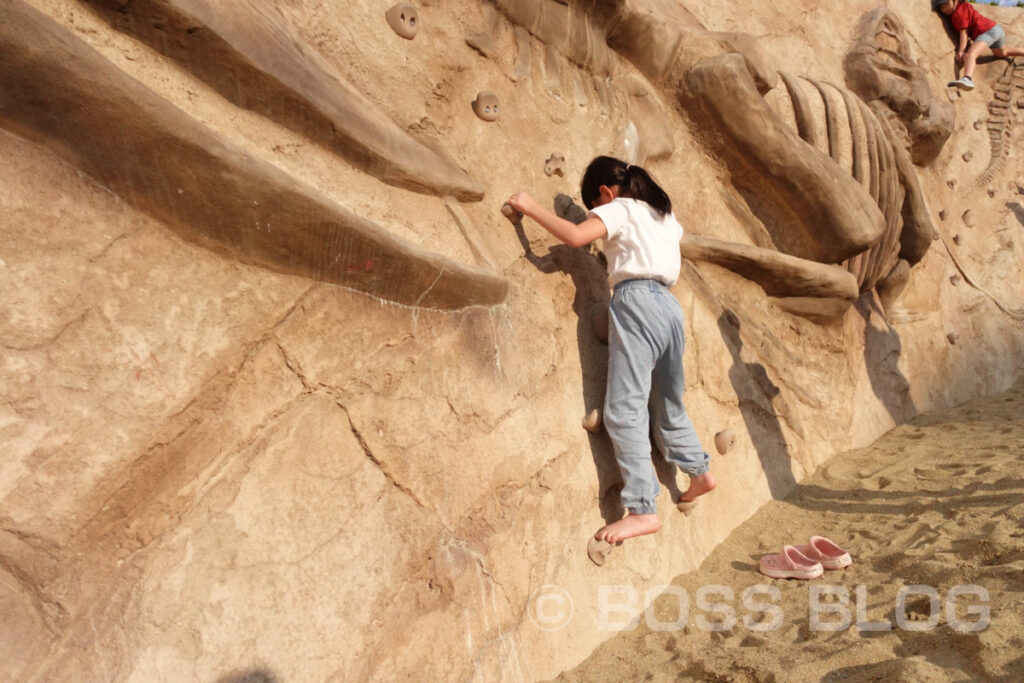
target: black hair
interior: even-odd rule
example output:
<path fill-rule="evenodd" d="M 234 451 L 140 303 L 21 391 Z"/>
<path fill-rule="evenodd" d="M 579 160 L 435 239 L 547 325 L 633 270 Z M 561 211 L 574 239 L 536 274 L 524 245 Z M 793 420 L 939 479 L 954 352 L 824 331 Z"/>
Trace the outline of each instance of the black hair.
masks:
<path fill-rule="evenodd" d="M 604 186 L 611 187 L 616 185 L 620 186 L 620 196 L 647 202 L 661 217 L 672 213 L 671 201 L 666 192 L 657 184 L 646 170 L 636 165 L 630 165 L 623 161 L 609 156 L 598 156 L 589 163 L 581 182 L 581 193 L 584 204 L 588 209 L 592 209 L 600 195 L 599 187 Z"/>

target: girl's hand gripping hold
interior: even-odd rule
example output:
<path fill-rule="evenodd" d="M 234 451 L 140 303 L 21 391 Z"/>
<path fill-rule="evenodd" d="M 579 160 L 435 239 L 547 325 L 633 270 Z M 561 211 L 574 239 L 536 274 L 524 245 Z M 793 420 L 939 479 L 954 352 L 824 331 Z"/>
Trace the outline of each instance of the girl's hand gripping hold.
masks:
<path fill-rule="evenodd" d="M 526 192 L 517 192 L 507 200 L 507 204 L 516 210 L 522 215 L 529 216 L 532 218 L 536 215 L 536 210 L 540 207 Z"/>
<path fill-rule="evenodd" d="M 507 201 L 507 205 L 533 220 L 565 244 L 575 247 L 583 246 L 599 238 L 605 237 L 607 233 L 604 223 L 599 218 L 591 217 L 577 225 L 543 208 L 529 195 L 524 192 L 519 192 L 512 195 Z"/>

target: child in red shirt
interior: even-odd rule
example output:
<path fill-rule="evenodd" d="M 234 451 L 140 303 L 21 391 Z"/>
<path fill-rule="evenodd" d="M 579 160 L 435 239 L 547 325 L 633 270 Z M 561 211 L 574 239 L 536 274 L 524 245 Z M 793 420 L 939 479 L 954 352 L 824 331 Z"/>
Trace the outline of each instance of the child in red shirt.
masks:
<path fill-rule="evenodd" d="M 967 90 L 974 89 L 972 76 L 978 57 L 988 46 L 996 57 L 1011 57 L 1024 56 L 1024 49 L 1015 47 L 1005 47 L 1005 31 L 998 23 L 981 15 L 972 4 L 963 0 L 937 0 L 936 5 L 942 13 L 950 17 L 953 28 L 959 32 L 959 43 L 956 55 L 957 61 L 964 64 L 963 77 L 948 84 Z M 972 42 L 968 50 L 968 37 Z"/>

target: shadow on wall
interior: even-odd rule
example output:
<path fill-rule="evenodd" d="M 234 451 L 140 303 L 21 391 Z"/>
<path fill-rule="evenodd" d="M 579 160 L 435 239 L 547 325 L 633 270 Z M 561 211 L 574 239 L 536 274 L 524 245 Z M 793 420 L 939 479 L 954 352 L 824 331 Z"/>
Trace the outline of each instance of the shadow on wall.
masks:
<path fill-rule="evenodd" d="M 659 448 L 655 447 L 652 454 L 654 468 L 659 481 L 670 493 L 671 499 L 674 503 L 678 503 L 681 499 L 683 492 L 678 485 L 677 476 L 680 472 L 679 468 L 674 464 L 668 461 Z M 686 480 L 688 488 L 689 482 L 687 478 Z M 653 440 L 653 430 L 651 439 Z"/>
<path fill-rule="evenodd" d="M 936 18 L 936 21 L 940 22 L 943 29 L 953 47 L 953 54 L 955 55 L 955 51 L 959 44 L 959 33 L 953 29 L 951 22 L 937 7 L 933 7 L 933 13 Z M 953 72 L 957 79 L 961 77 L 963 65 L 958 62 L 953 56 L 950 60 Z"/>
<path fill-rule="evenodd" d="M 280 679 L 273 673 L 265 669 L 260 668 L 227 674 L 218 679 L 215 683 L 281 683 Z"/>
<path fill-rule="evenodd" d="M 910 395 L 910 385 L 898 367 L 902 349 L 901 341 L 896 331 L 890 325 L 870 292 L 861 296 L 855 304 L 855 308 L 865 321 L 865 334 L 864 355 L 865 367 L 874 393 L 886 409 L 895 423 L 900 424 L 915 416 L 918 412 Z M 877 314 L 878 319 L 885 326 L 881 330 L 871 323 L 873 314 Z"/>
<path fill-rule="evenodd" d="M 597 337 L 590 321 L 602 308 L 607 309 L 609 302 L 606 269 L 603 261 L 591 253 L 587 247 L 575 248 L 560 244 L 552 247 L 542 257 L 534 253 L 520 221 L 514 223 L 517 236 L 524 250 L 524 257 L 542 273 L 549 274 L 559 272 L 570 275 L 575 291 L 572 307 L 577 319 L 576 334 L 581 370 L 583 399 L 587 411 L 596 408 L 603 409 L 607 372 L 608 355 L 607 348 Z M 621 519 L 624 513 L 618 494 L 623 484 L 610 440 L 603 430 L 598 433 L 587 433 L 598 480 L 600 513 L 607 524 Z M 586 218 L 586 211 L 574 204 L 567 195 L 559 195 L 555 202 L 554 213 L 575 223 Z"/>
<path fill-rule="evenodd" d="M 1017 220 L 1024 226 L 1024 207 L 1018 202 L 1007 202 L 1006 206 L 1014 215 Z"/>
<path fill-rule="evenodd" d="M 740 332 L 741 323 L 736 314 L 726 309 L 718 319 L 718 326 L 723 340 L 733 359 L 733 364 L 729 371 L 729 378 L 737 397 L 740 411 L 752 443 L 757 453 L 773 498 L 782 499 L 795 487 L 796 481 L 791 468 L 791 459 L 782 429 L 779 416 L 772 402 L 781 391 L 770 379 L 764 366 L 757 363 L 745 363 L 741 355 L 743 344 Z"/>

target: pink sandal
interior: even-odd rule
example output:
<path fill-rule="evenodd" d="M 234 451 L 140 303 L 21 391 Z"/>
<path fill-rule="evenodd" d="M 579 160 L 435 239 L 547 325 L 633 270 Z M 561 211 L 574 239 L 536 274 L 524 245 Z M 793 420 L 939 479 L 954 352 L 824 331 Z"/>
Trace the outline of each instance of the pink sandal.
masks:
<path fill-rule="evenodd" d="M 827 538 L 819 536 L 812 536 L 807 544 L 795 546 L 798 551 L 811 560 L 819 562 L 825 570 L 837 570 L 852 565 L 852 559 L 849 553 Z"/>
<path fill-rule="evenodd" d="M 812 579 L 820 577 L 823 573 L 823 567 L 820 563 L 805 556 L 795 547 L 788 545 L 784 545 L 781 554 L 767 555 L 760 559 L 760 573 L 772 578 L 779 578 Z"/>

